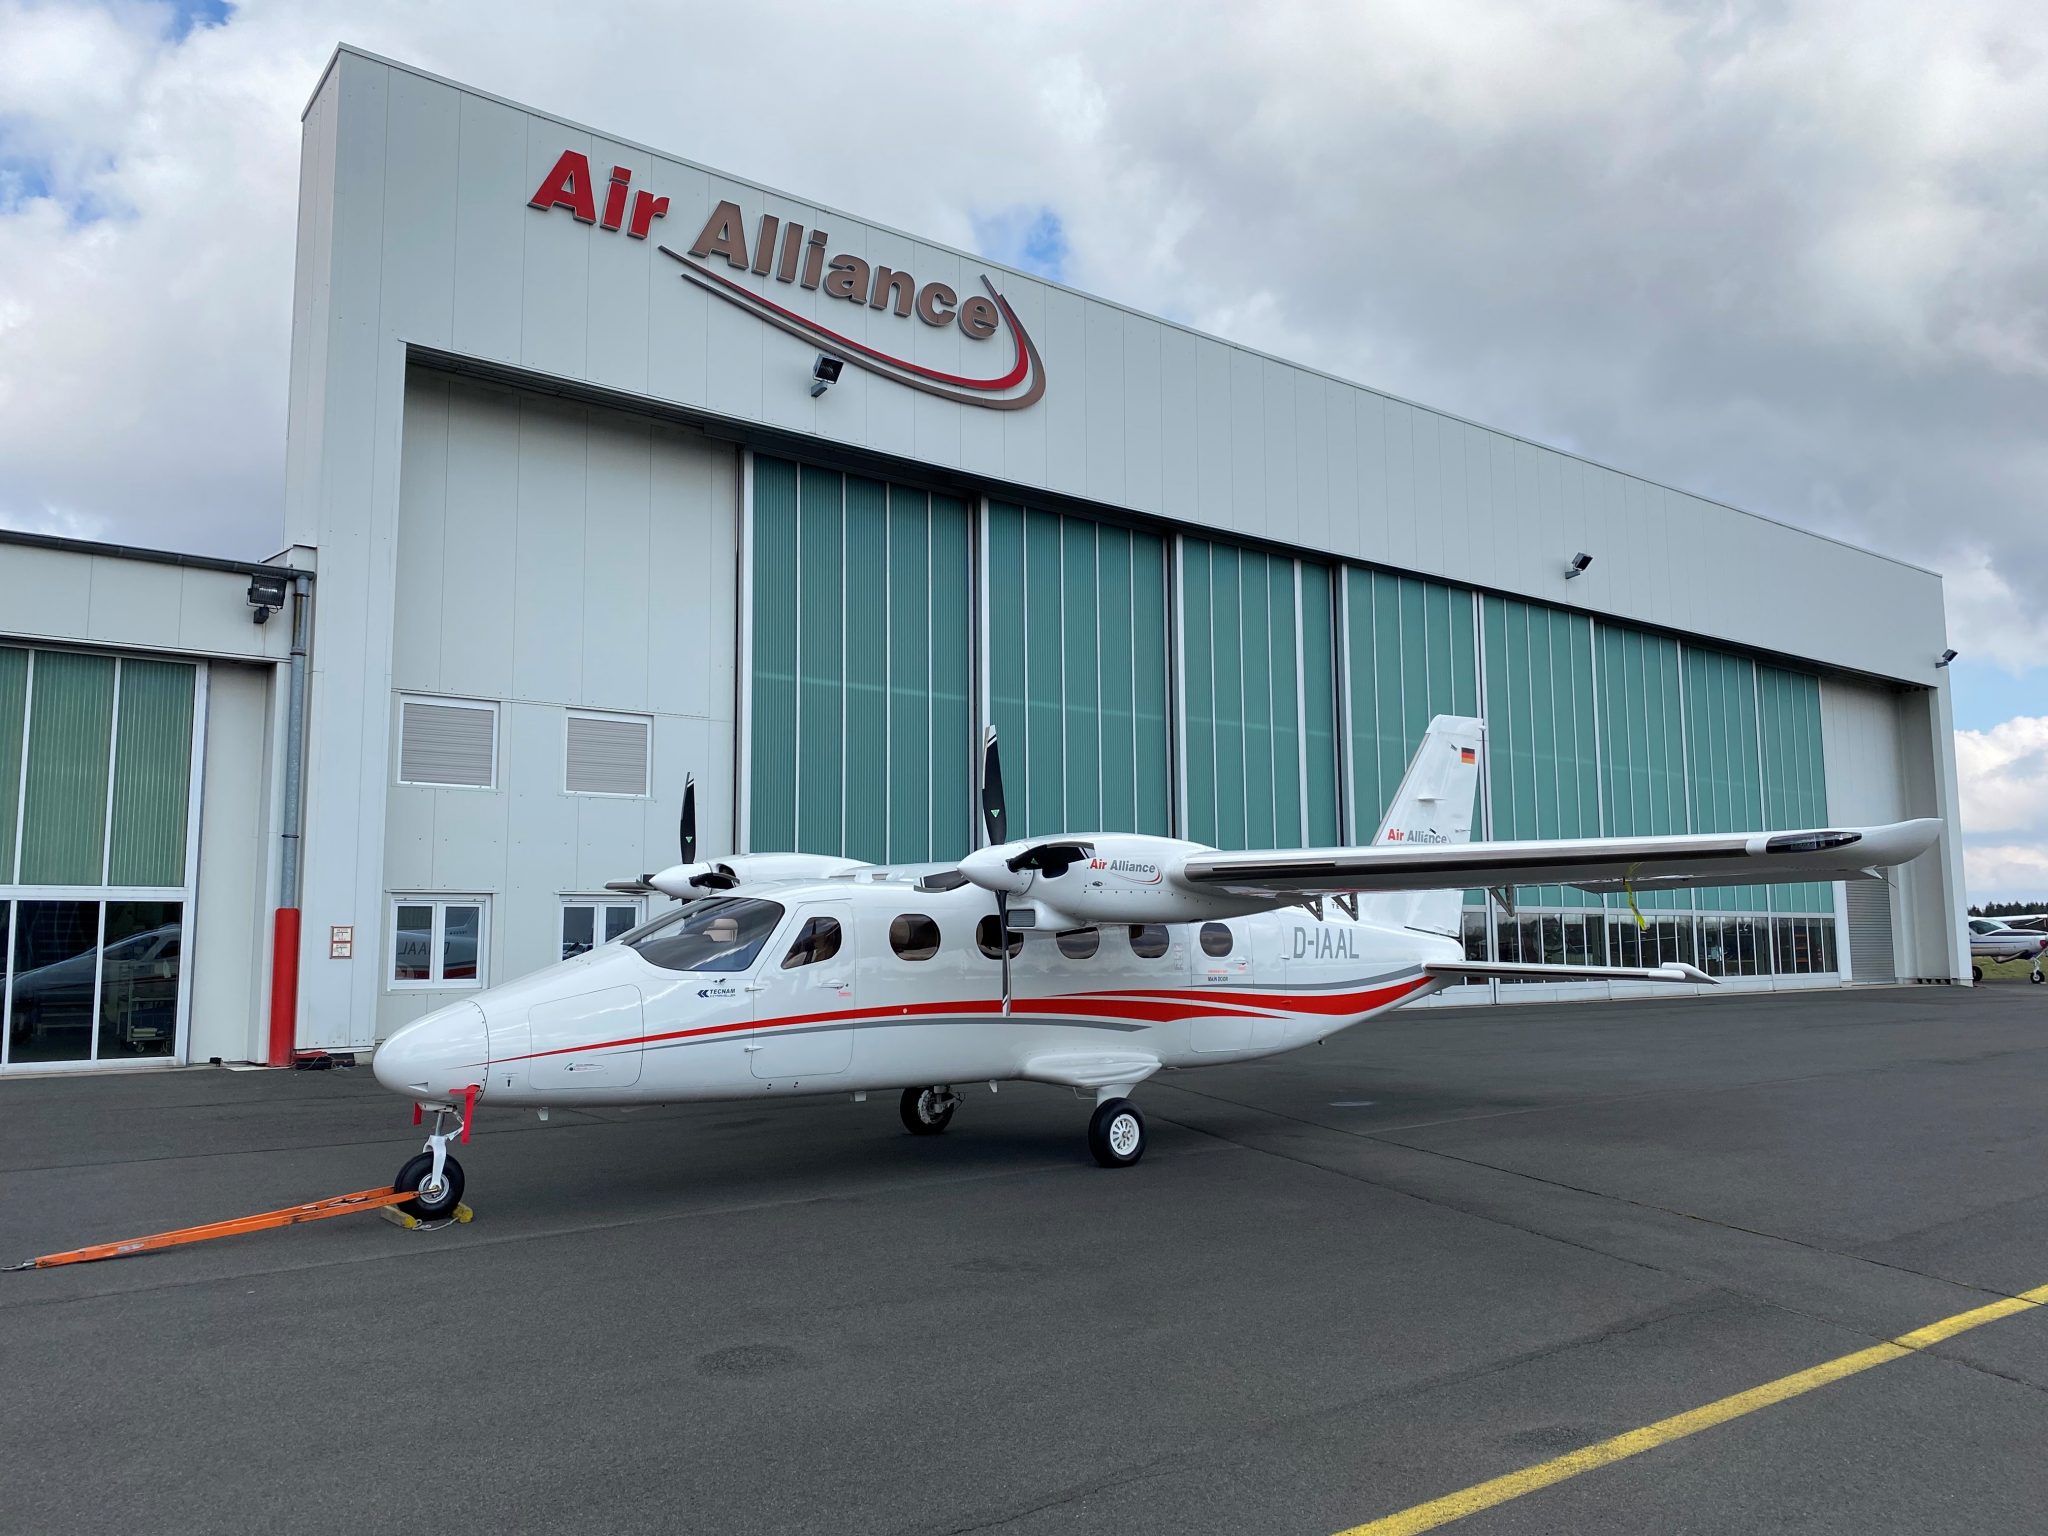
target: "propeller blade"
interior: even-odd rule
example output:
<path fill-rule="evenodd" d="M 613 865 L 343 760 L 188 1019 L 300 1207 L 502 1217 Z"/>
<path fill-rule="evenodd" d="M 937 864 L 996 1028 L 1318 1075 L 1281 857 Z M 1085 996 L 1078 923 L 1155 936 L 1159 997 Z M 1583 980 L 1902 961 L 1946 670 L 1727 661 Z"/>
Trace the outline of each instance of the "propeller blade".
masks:
<path fill-rule="evenodd" d="M 695 776 L 690 774 L 686 779 L 679 829 L 680 853 L 679 863 L 689 864 L 697 862 L 697 830 Z"/>
<path fill-rule="evenodd" d="M 1002 1014 L 1006 1017 L 1010 1014 L 1011 994 L 1011 978 L 1010 937 L 1007 920 L 1007 905 L 1005 895 L 1000 890 L 996 894 L 996 903 L 999 922 L 999 939 L 1002 979 Z"/>
<path fill-rule="evenodd" d="M 981 799 L 987 842 L 992 846 L 1008 840 L 1003 786 L 996 730 L 992 725 L 987 733 L 982 766 Z"/>

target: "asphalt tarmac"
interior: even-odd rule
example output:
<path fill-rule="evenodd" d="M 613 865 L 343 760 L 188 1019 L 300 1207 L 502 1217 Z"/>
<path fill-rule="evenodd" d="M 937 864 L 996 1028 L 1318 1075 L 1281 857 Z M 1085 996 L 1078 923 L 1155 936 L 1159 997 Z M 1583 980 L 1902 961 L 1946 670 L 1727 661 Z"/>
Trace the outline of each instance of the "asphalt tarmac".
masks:
<path fill-rule="evenodd" d="M 0 1276 L 0 1531 L 90 1531 L 1256 1532 L 1330 1536 L 2048 1282 L 2048 988 L 1918 989 L 1408 1013 L 1268 1063 L 1168 1075 L 1139 1089 L 1152 1140 L 1136 1169 L 1097 1169 L 1083 1145 L 1088 1105 L 1053 1089 L 972 1090 L 944 1137 L 909 1138 L 885 1097 L 625 1112 L 482 1113 L 465 1162 L 473 1224 L 413 1234 L 368 1215 L 97 1265 Z M 1448 1525 L 1457 1533 L 2048 1531 L 2048 1308 L 2032 1308 L 1856 1375 Z M 368 1074 L 198 1071 L 0 1083 L 0 1262 L 385 1183 L 418 1144 L 406 1110 Z"/>

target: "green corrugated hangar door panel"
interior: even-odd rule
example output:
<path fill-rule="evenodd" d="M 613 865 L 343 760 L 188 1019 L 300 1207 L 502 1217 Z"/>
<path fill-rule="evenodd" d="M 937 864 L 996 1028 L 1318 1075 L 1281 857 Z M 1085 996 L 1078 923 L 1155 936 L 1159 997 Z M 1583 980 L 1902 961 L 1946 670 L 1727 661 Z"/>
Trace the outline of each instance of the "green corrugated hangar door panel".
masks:
<path fill-rule="evenodd" d="M 970 846 L 969 589 L 967 506 L 958 498 L 760 455 L 754 460 L 748 846 L 756 850 L 792 849 L 879 861 L 955 858 Z"/>
<path fill-rule="evenodd" d="M 1168 743 L 1166 548 L 1158 535 L 997 502 L 988 517 L 986 632 L 990 714 L 1001 741 L 1012 836 L 1098 830 L 1169 834 L 1171 825 Z"/>

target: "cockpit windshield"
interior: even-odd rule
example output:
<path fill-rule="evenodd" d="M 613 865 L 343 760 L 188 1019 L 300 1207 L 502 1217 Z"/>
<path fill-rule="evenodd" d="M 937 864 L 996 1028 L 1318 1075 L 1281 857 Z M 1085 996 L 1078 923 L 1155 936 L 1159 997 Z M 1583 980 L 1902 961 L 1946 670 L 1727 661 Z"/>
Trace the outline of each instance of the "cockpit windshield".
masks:
<path fill-rule="evenodd" d="M 740 972 L 749 969 L 783 917 L 784 908 L 776 903 L 755 898 L 725 897 L 695 901 L 650 921 L 620 939 L 650 963 L 673 971 L 712 972 Z"/>

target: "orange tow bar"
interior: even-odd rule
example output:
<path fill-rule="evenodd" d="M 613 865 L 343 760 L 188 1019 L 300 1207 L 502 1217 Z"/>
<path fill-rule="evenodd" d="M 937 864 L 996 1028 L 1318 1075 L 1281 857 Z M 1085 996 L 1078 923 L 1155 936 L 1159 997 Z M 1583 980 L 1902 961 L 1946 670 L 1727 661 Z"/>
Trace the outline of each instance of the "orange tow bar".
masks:
<path fill-rule="evenodd" d="M 40 1256 L 5 1268 L 9 1271 L 51 1268 L 67 1265 L 100 1261 L 258 1231 L 313 1222 L 349 1214 L 395 1206 L 414 1199 L 417 1191 L 395 1191 L 386 1186 L 329 1197 L 264 1213 Z"/>

